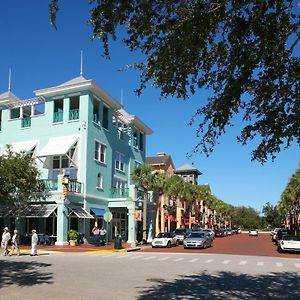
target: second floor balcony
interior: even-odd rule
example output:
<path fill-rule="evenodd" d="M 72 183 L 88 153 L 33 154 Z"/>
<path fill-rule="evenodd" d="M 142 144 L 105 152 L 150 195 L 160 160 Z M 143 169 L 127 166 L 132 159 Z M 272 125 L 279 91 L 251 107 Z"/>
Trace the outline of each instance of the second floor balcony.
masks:
<path fill-rule="evenodd" d="M 110 198 L 127 198 L 129 195 L 129 189 L 127 188 L 112 188 L 110 191 Z"/>

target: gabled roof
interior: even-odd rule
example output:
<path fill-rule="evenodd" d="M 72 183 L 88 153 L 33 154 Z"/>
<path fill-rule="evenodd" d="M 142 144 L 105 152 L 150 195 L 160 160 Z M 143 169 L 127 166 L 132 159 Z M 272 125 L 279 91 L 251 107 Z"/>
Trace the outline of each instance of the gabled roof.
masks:
<path fill-rule="evenodd" d="M 189 173 L 193 173 L 199 175 L 203 174 L 198 170 L 198 169 L 193 166 L 189 164 L 185 164 L 174 171 L 175 174 Z"/>
<path fill-rule="evenodd" d="M 6 105 L 4 106 L 10 106 L 21 103 L 21 99 L 20 99 L 14 94 L 10 91 L 7 91 L 7 92 L 0 94 L 0 106 Z"/>
<path fill-rule="evenodd" d="M 146 164 L 155 165 L 166 165 L 171 164 L 174 168 L 174 165 L 172 159 L 170 155 L 164 154 L 166 155 L 159 155 L 151 157 L 146 157 L 145 162 Z"/>

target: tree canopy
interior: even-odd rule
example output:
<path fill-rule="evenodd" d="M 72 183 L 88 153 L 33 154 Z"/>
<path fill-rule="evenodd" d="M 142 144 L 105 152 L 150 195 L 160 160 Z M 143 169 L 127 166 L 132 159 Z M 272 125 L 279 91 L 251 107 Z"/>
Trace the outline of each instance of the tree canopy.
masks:
<path fill-rule="evenodd" d="M 0 206 L 13 206 L 20 207 L 27 202 L 43 197 L 44 197 L 43 188 L 39 181 L 40 174 L 33 158 L 25 153 L 13 153 L 9 147 L 7 152 L 0 156 Z"/>
<path fill-rule="evenodd" d="M 232 125 L 234 116 L 240 114 L 244 125 L 236 141 L 246 144 L 255 139 L 258 145 L 252 152 L 252 159 L 264 162 L 271 158 L 274 159 L 281 150 L 290 146 L 293 141 L 300 143 L 299 119 L 300 61 L 297 53 L 300 36 L 300 9 L 298 1 L 288 0 L 213 0 L 169 0 L 163 1 L 133 0 L 90 0 L 91 14 L 89 22 L 93 28 L 93 39 L 98 38 L 103 44 L 103 53 L 106 58 L 110 58 L 109 44 L 111 40 L 116 40 L 118 36 L 122 36 L 122 42 L 132 51 L 144 53 L 144 59 L 128 66 L 140 70 L 142 79 L 136 91 L 139 96 L 149 83 L 160 89 L 162 97 L 172 96 L 187 99 L 199 89 L 208 89 L 212 91 L 212 96 L 199 104 L 199 108 L 191 118 L 190 125 L 197 124 L 197 141 L 194 149 L 190 154 L 200 151 L 208 155 L 212 152 L 219 138 Z M 59 9 L 59 0 L 52 0 L 49 5 L 51 23 L 56 27 L 55 17 Z"/>

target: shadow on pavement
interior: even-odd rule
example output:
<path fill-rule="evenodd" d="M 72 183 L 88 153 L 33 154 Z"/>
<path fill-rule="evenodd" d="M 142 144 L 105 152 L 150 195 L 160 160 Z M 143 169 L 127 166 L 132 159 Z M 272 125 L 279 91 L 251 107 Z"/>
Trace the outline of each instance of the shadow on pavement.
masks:
<path fill-rule="evenodd" d="M 0 260 L 0 289 L 8 285 L 27 286 L 31 286 L 41 284 L 53 284 L 53 274 L 47 271 L 47 267 L 51 267 L 51 264 L 36 262 L 37 261 L 21 262 L 9 260 Z"/>
<path fill-rule="evenodd" d="M 136 298 L 142 300 L 147 299 L 210 299 L 208 300 L 217 299 L 261 299 L 300 299 L 300 276 L 296 273 L 289 272 L 275 273 L 253 276 L 242 274 L 237 274 L 229 272 L 222 272 L 214 274 L 208 274 L 204 272 L 199 274 L 190 276 L 185 276 L 172 282 L 166 282 L 161 278 L 150 278 L 147 280 L 154 283 L 153 287 L 148 288 L 140 293 L 140 297 Z"/>

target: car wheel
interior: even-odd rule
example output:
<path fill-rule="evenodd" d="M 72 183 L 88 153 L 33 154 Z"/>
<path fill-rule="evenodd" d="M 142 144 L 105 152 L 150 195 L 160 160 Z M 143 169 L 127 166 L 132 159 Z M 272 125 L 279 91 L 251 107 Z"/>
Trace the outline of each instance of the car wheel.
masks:
<path fill-rule="evenodd" d="M 177 247 L 179 245 L 179 241 L 177 239 L 176 244 Z"/>
<path fill-rule="evenodd" d="M 155 248 L 155 246 L 152 246 L 152 248 Z"/>
<path fill-rule="evenodd" d="M 186 245 L 185 247 L 184 245 L 184 249 L 187 249 Z"/>
<path fill-rule="evenodd" d="M 283 249 L 279 246 L 278 245 L 277 250 L 279 253 L 283 253 Z"/>
<path fill-rule="evenodd" d="M 212 240 L 210 246 L 211 247 L 213 247 L 214 242 Z"/>
<path fill-rule="evenodd" d="M 167 244 L 167 248 L 171 248 L 171 243 L 170 240 Z"/>
<path fill-rule="evenodd" d="M 206 249 L 207 246 L 205 242 L 203 245 L 203 249 Z"/>

